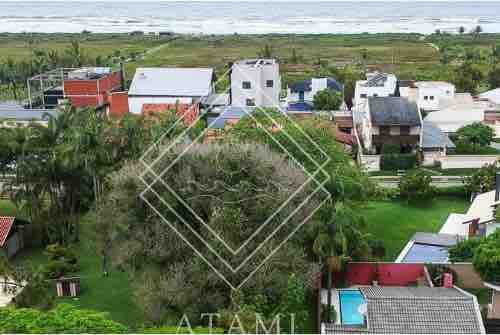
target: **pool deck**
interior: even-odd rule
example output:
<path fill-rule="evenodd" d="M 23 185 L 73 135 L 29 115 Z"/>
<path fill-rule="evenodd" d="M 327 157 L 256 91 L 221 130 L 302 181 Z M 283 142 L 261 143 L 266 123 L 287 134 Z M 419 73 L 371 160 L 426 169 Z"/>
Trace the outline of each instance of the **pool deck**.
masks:
<path fill-rule="evenodd" d="M 332 294 L 332 304 L 331 304 L 334 308 L 336 312 L 336 317 L 335 324 L 339 324 L 341 323 L 340 304 L 339 297 L 339 293 L 337 289 L 333 289 L 331 290 Z M 321 292 L 321 302 L 323 305 L 327 305 L 328 299 L 327 294 L 328 296 L 328 290 L 326 289 L 322 289 Z"/>

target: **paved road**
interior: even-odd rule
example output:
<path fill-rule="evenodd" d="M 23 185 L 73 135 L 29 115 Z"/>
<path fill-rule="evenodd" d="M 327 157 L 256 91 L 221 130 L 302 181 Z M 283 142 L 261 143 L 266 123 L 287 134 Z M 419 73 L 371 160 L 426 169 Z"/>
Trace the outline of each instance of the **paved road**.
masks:
<path fill-rule="evenodd" d="M 458 186 L 463 186 L 463 177 L 459 176 L 433 176 L 432 185 L 439 188 L 453 187 Z M 371 176 L 370 179 L 377 182 L 380 186 L 387 188 L 397 188 L 399 181 L 399 177 L 395 176 Z"/>

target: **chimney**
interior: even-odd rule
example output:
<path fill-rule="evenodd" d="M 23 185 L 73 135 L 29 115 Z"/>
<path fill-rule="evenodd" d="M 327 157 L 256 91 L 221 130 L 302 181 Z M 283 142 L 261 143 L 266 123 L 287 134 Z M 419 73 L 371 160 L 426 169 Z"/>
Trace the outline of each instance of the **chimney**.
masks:
<path fill-rule="evenodd" d="M 495 197 L 495 202 L 498 202 L 500 199 L 500 172 L 497 172 L 496 175 L 496 179 L 495 192 L 496 190 Z"/>
<path fill-rule="evenodd" d="M 444 273 L 443 276 L 443 287 L 446 288 L 452 288 L 453 286 L 453 275 L 450 273 Z"/>
<path fill-rule="evenodd" d="M 121 91 L 125 91 L 125 77 L 124 66 L 123 62 L 120 62 L 120 81 Z"/>

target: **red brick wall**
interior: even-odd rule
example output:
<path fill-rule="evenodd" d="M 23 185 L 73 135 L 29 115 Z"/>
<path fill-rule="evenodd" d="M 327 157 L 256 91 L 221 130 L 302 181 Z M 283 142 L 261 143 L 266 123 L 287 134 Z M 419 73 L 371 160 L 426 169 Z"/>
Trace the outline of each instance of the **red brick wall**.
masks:
<path fill-rule="evenodd" d="M 123 91 L 125 92 L 115 92 L 110 94 L 108 99 L 109 101 L 109 113 L 110 115 L 115 117 L 119 117 L 123 116 L 129 112 L 128 95 L 128 91 Z"/>
<path fill-rule="evenodd" d="M 379 285 L 394 286 L 406 286 L 417 281 L 420 278 L 424 276 L 424 264 L 385 263 L 349 263 L 345 275 L 347 280 L 353 285 L 371 285 L 373 281 L 378 281 Z"/>
<path fill-rule="evenodd" d="M 112 91 L 120 88 L 121 80 L 121 73 L 118 71 L 97 80 L 64 80 L 64 94 L 71 102 L 75 107 L 95 107 L 104 104 L 108 102 L 108 94 Z"/>

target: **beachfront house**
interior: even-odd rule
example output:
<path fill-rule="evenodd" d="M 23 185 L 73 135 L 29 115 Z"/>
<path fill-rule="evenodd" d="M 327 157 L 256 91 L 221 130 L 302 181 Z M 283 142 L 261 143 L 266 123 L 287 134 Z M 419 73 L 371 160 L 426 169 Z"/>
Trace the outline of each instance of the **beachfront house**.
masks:
<path fill-rule="evenodd" d="M 214 71 L 210 68 L 138 68 L 131 84 L 128 95 L 129 112 L 135 114 L 142 114 L 144 110 L 146 104 L 150 110 L 154 108 L 150 105 L 170 105 L 181 104 L 190 106 L 197 105 L 202 101 L 215 93 L 214 86 Z"/>
<path fill-rule="evenodd" d="M 279 69 L 279 64 L 276 59 L 246 59 L 235 62 L 232 66 L 230 77 L 230 105 L 237 107 L 280 107 L 281 79 Z"/>
<path fill-rule="evenodd" d="M 326 89 L 338 92 L 343 94 L 343 85 L 333 78 L 327 77 L 329 78 L 313 78 L 293 83 L 287 89 L 287 95 L 286 100 L 287 110 L 294 112 L 306 111 L 310 111 L 314 110 L 314 97 L 317 93 Z"/>

